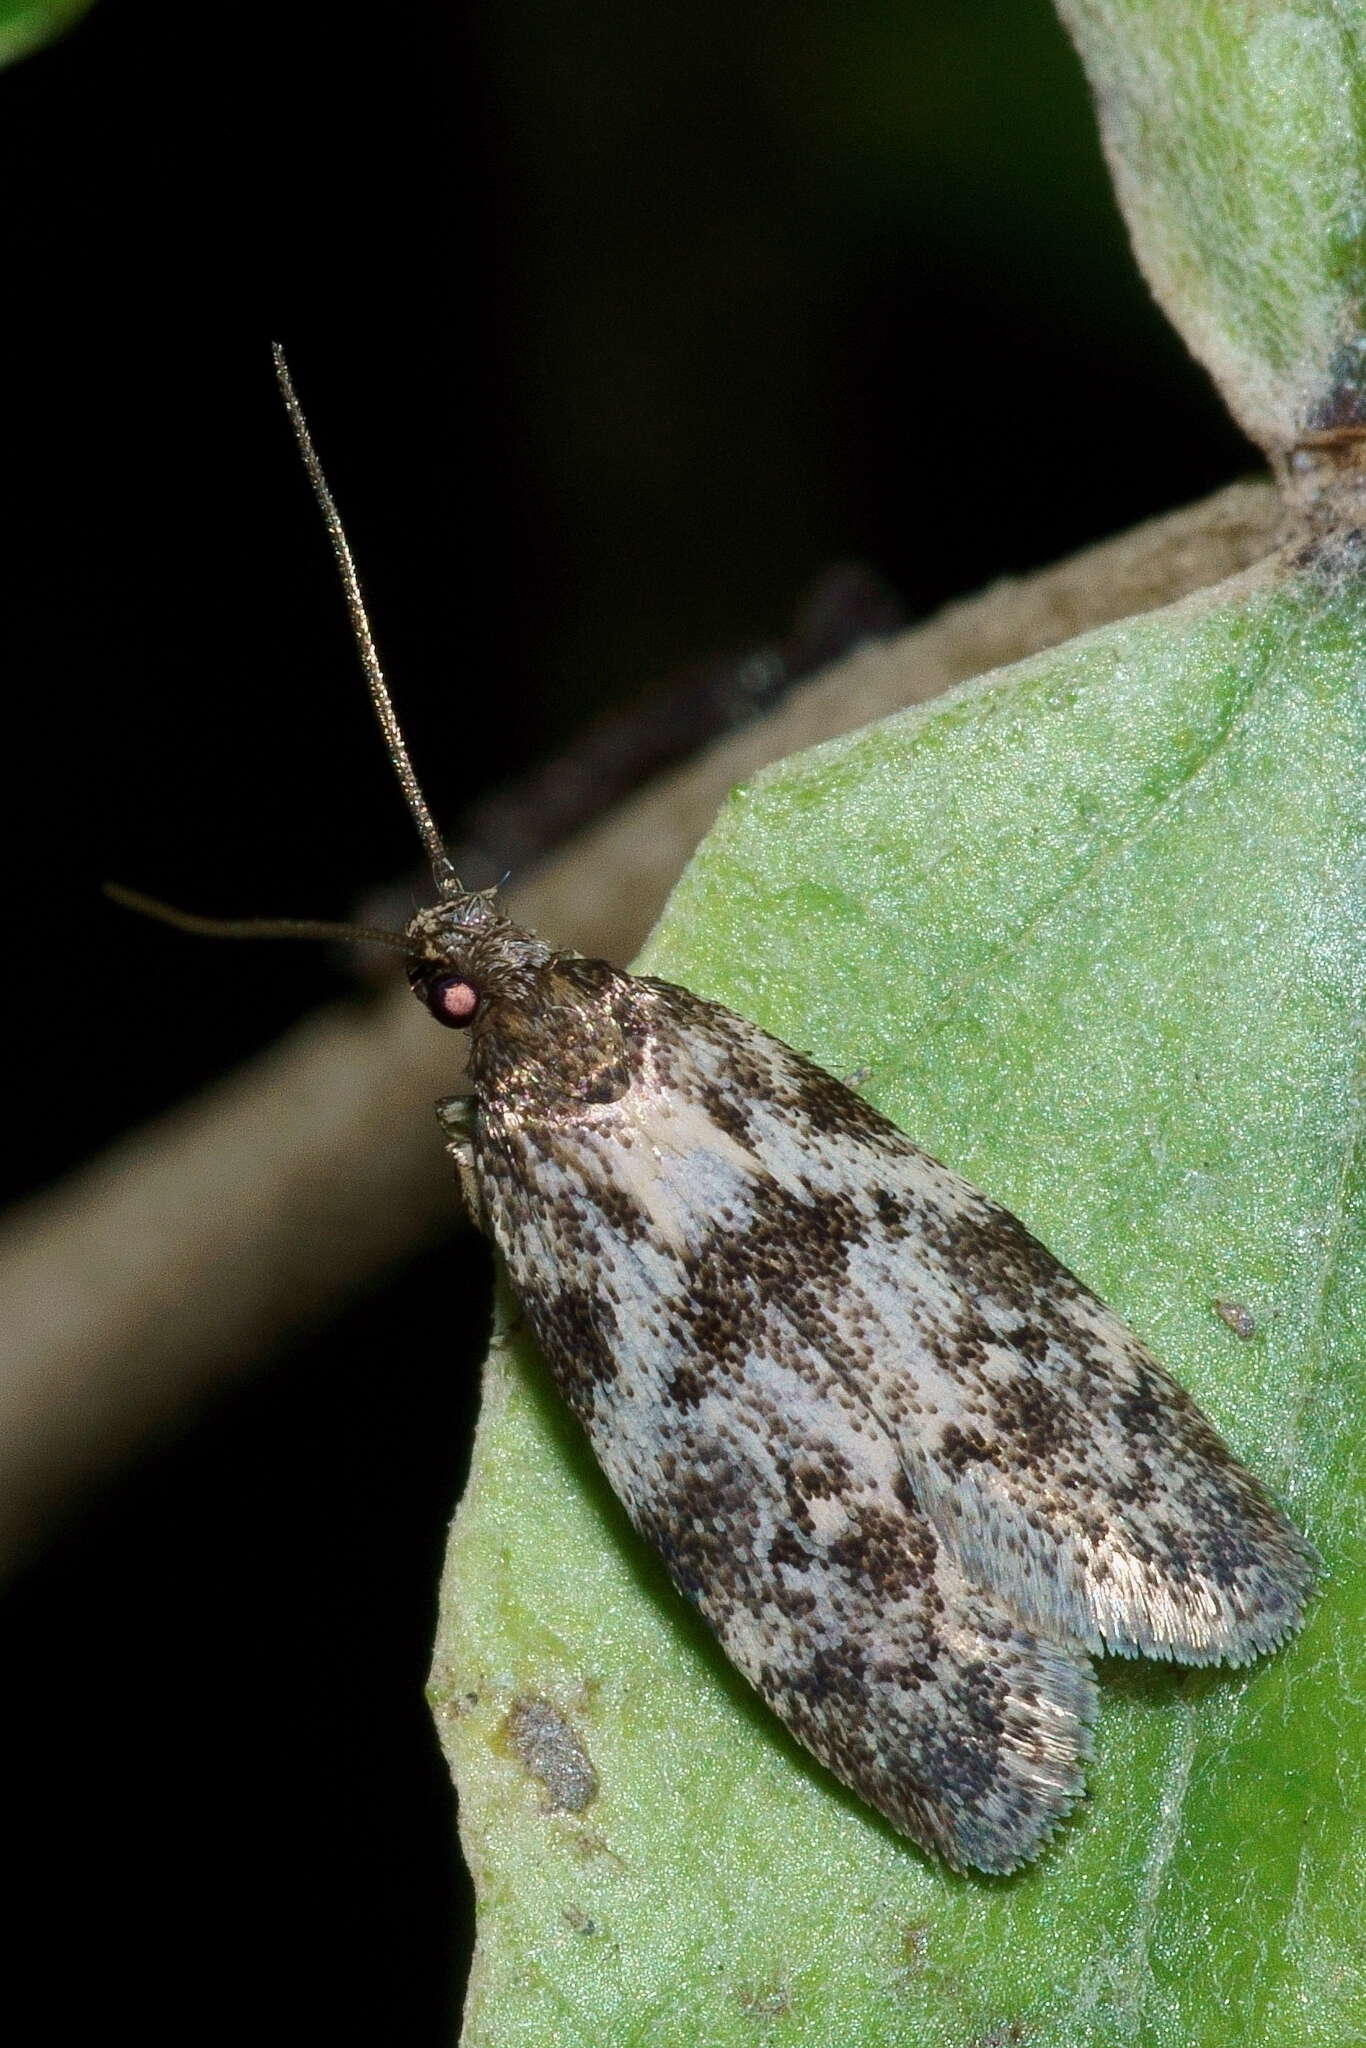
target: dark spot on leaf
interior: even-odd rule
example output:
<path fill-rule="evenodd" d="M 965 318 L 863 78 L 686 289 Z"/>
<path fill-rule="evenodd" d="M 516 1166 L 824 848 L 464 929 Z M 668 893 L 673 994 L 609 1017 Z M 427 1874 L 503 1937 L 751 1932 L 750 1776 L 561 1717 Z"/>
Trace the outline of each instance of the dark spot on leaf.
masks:
<path fill-rule="evenodd" d="M 597 1795 L 598 1779 L 584 1742 L 568 1720 L 551 1704 L 534 1698 L 517 1697 L 504 1718 L 500 1732 L 509 1750 L 544 1789 L 541 1811 L 581 1813 Z"/>

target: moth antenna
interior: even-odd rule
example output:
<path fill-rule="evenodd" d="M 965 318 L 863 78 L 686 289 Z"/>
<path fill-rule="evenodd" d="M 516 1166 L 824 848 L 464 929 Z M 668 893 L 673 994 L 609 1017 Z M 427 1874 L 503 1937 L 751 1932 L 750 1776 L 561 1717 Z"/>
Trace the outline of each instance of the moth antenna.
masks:
<path fill-rule="evenodd" d="M 187 932 L 215 938 L 278 938 L 335 940 L 374 944 L 415 956 L 416 950 L 404 934 L 394 931 L 327 920 L 275 918 L 222 919 L 203 916 L 177 908 L 116 883 L 105 882 L 102 893 L 124 907 Z"/>
<path fill-rule="evenodd" d="M 439 894 L 444 898 L 461 893 L 461 886 L 418 782 L 384 676 L 349 542 L 319 459 L 280 344 L 271 344 L 275 370 L 283 401 L 334 551 L 359 656 L 392 765 L 425 849 Z"/>

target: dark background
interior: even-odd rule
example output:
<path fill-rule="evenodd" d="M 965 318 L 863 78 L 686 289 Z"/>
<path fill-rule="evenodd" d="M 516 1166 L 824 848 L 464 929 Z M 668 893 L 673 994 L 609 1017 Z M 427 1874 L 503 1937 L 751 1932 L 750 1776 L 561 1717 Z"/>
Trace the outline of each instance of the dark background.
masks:
<path fill-rule="evenodd" d="M 105 0 L 68 39 L 0 76 L 6 266 L 3 640 L 9 681 L 4 816 L 11 949 L 7 1191 L 21 1197 L 258 1048 L 344 981 L 322 949 L 198 947 L 104 905 L 95 887 L 108 874 L 210 912 L 336 915 L 411 857 L 409 830 L 370 725 L 322 537 L 272 387 L 267 342 L 284 340 L 354 540 L 419 767 L 444 820 L 679 664 L 778 635 L 824 563 L 861 557 L 892 581 L 911 615 L 1198 495 L 1250 467 L 1251 455 L 1137 281 L 1110 198 L 1078 69 L 1044 0 L 762 0 L 752 5 L 394 4 L 365 16 L 303 3 L 238 15 L 145 0 Z M 7 1603 L 11 1858 L 32 1918 L 14 1948 L 51 2040 L 128 2024 L 145 2042 L 233 2034 L 434 2045 L 453 2033 L 471 1909 L 453 1845 L 451 1793 L 421 1699 L 443 1541 L 472 1419 L 483 1254 L 464 1236 L 296 1347 L 61 1521 Z"/>

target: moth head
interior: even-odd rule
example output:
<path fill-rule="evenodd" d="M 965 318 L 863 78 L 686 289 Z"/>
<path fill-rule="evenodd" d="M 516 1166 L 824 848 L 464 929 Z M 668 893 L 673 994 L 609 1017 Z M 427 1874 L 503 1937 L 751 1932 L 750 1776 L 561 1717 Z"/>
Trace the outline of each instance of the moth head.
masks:
<path fill-rule="evenodd" d="M 511 922 L 497 910 L 494 890 L 450 894 L 412 919 L 405 934 L 410 950 L 409 983 L 414 993 L 437 1021 L 453 1029 L 473 1026 L 490 998 L 512 992 L 528 972 L 540 968 L 551 956 L 551 949 L 532 934 Z"/>

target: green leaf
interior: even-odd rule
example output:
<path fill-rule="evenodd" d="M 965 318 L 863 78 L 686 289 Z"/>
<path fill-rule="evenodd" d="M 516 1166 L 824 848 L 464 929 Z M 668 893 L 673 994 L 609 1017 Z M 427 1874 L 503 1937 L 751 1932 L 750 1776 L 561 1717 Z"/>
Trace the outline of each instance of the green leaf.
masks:
<path fill-rule="evenodd" d="M 1109 164 L 1140 263 L 1160 303 L 1216 381 L 1239 422 L 1265 448 L 1285 451 L 1307 432 L 1366 426 L 1366 359 L 1361 340 L 1366 305 L 1366 15 L 1332 0 L 1058 0 L 1059 12 L 1078 45 L 1094 95 Z"/>
<path fill-rule="evenodd" d="M 0 0 L 0 65 L 11 63 L 63 35 L 88 9 L 93 0 Z"/>
<path fill-rule="evenodd" d="M 479 1888 L 481 1932 L 465 2038 L 483 2048 L 727 2044 L 1152 2044 L 1313 2048 L 1360 2037 L 1366 1486 L 1360 1427 L 1366 1252 L 1356 1114 L 1362 997 L 1363 688 L 1366 600 L 1356 585 L 1272 565 L 1179 606 L 1107 629 L 767 771 L 731 802 L 678 888 L 644 963 L 729 1003 L 848 1075 L 923 1143 L 1010 1206 L 1148 1338 L 1324 1551 L 1326 1588 L 1301 1639 L 1251 1671 L 1199 1673 L 1108 1663 L 1089 1796 L 1038 1863 L 1008 1881 L 955 1876 L 896 1836 L 797 1750 L 725 1661 L 630 1530 L 522 1337 L 506 1326 L 489 1367 L 484 1418 L 450 1557 L 433 1694 L 460 1787 L 463 1834 Z M 578 1766 L 566 1772 L 516 1741 L 516 1700 L 544 1702 Z M 1257 1334 L 1241 1339 L 1214 1311 L 1217 1297 L 1247 1306 Z"/>

